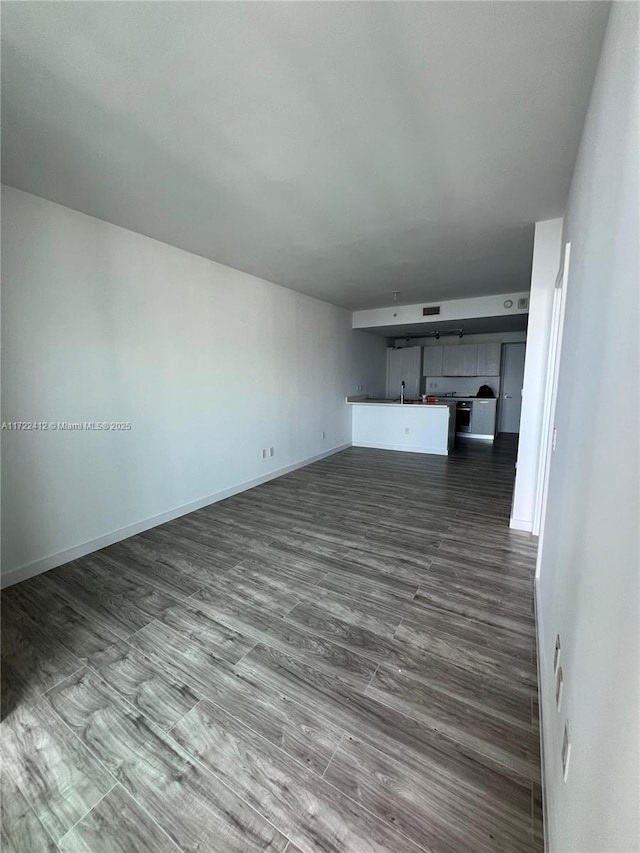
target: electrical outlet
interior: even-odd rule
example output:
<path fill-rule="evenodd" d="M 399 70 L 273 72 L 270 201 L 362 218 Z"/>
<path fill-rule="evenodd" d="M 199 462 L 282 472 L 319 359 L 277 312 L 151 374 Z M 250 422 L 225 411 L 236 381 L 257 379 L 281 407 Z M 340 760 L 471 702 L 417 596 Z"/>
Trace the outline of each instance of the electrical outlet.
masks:
<path fill-rule="evenodd" d="M 558 633 L 556 636 L 554 654 L 553 668 L 554 674 L 557 674 L 558 669 L 560 661 L 561 653 L 561 645 L 560 636 Z"/>
<path fill-rule="evenodd" d="M 269 450 L 269 454 L 268 452 L 269 457 L 273 457 L 274 455 L 274 447 L 270 447 Z"/>
<path fill-rule="evenodd" d="M 555 694 L 557 711 L 560 711 L 562 701 L 563 689 L 563 671 L 561 666 L 557 669 L 556 678 L 556 689 Z"/>
<path fill-rule="evenodd" d="M 405 427 L 404 431 L 406 435 L 410 433 L 410 431 L 409 427 Z"/>
<path fill-rule="evenodd" d="M 571 751 L 571 744 L 568 729 L 568 721 L 566 721 L 564 729 L 561 754 L 562 764 L 563 778 L 566 783 L 567 780 Z"/>

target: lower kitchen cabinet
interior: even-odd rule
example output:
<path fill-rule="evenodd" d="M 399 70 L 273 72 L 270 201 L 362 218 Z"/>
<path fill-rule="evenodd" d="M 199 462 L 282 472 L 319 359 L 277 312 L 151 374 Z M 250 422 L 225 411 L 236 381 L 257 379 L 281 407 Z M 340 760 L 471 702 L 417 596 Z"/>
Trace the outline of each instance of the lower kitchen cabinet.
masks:
<path fill-rule="evenodd" d="M 472 407 L 470 430 L 470 434 L 473 435 L 495 437 L 496 411 L 497 399 L 474 399 Z"/>

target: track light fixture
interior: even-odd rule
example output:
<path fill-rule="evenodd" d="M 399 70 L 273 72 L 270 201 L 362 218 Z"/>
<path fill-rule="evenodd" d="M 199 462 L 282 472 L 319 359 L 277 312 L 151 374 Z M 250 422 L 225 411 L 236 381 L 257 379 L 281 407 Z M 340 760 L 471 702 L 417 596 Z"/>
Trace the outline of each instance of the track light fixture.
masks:
<path fill-rule="evenodd" d="M 456 335 L 460 338 L 462 338 L 464 334 L 464 331 L 461 327 L 460 329 L 438 330 L 431 331 L 427 333 L 427 336 L 433 336 L 436 341 L 440 339 L 441 335 L 446 336 L 452 336 Z"/>

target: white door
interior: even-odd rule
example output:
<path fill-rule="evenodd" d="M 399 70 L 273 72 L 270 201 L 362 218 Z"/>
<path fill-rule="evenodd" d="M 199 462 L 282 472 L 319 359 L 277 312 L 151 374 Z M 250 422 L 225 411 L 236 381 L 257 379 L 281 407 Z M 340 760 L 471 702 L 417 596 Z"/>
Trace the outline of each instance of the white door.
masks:
<path fill-rule="evenodd" d="M 499 422 L 499 432 L 519 433 L 523 382 L 524 375 L 525 347 L 524 343 L 503 344 L 502 351 L 502 365 Z"/>

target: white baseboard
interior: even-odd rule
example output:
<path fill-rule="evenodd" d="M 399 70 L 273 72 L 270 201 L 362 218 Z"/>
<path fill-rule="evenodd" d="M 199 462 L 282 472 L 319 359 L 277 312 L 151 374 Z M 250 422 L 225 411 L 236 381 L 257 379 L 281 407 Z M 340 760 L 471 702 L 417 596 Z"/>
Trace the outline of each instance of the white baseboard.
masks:
<path fill-rule="evenodd" d="M 448 451 L 438 448 L 426 448 L 422 446 L 401 446 L 389 444 L 372 443 L 360 441 L 354 441 L 352 445 L 354 447 L 361 447 L 397 451 L 438 455 L 448 455 Z"/>
<path fill-rule="evenodd" d="M 511 529 L 513 529 L 527 532 L 532 533 L 533 528 L 533 524 L 531 520 L 518 519 L 511 517 L 509 525 Z"/>
<path fill-rule="evenodd" d="M 545 733 L 543 704 L 543 691 L 548 682 L 546 675 L 546 660 L 544 653 L 543 645 L 546 640 L 542 619 L 539 597 L 539 581 L 536 577 L 534 588 L 534 601 L 535 617 L 537 664 L 538 697 L 540 741 L 541 775 L 542 802 L 543 812 L 543 823 L 544 849 L 545 853 L 550 850 L 549 835 L 549 813 L 547 801 L 546 767 L 545 748 Z"/>
<path fill-rule="evenodd" d="M 143 520 L 57 553 L 24 565 L 3 574 L 0 579 L 2 589 L 8 587 L 73 560 L 94 552 L 117 542 L 234 495 L 257 486 L 351 447 L 351 441 L 321 453 L 236 485 L 152 517 Z"/>

